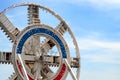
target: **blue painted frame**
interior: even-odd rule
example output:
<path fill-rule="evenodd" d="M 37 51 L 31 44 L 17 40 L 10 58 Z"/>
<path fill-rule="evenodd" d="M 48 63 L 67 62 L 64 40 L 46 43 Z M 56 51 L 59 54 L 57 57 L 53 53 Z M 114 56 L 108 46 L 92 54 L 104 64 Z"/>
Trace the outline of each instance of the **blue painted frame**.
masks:
<path fill-rule="evenodd" d="M 23 35 L 18 44 L 17 49 L 17 54 L 21 54 L 22 53 L 22 49 L 24 44 L 29 37 L 35 34 L 46 34 L 50 36 L 52 38 L 59 44 L 62 54 L 62 58 L 67 58 L 66 50 L 64 45 L 60 38 L 53 32 L 51 30 L 44 28 L 35 28 L 28 31 L 28 32 Z"/>

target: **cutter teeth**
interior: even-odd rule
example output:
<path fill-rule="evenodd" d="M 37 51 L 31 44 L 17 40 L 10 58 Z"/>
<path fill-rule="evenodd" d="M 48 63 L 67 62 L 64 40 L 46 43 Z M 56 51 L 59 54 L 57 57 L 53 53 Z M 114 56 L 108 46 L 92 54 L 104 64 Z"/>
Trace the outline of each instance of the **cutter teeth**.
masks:
<path fill-rule="evenodd" d="M 0 64 L 12 64 L 12 62 L 5 61 L 1 61 Z"/>
<path fill-rule="evenodd" d="M 2 27 L 1 29 L 5 34 L 10 41 L 13 42 L 13 41 L 8 34 Z"/>
<path fill-rule="evenodd" d="M 38 6 L 33 5 L 29 5 L 28 10 L 28 23 L 29 25 L 36 24 L 40 24 L 39 14 L 39 10 Z"/>
<path fill-rule="evenodd" d="M 17 74 L 15 73 L 13 73 L 9 78 L 8 80 L 17 80 Z"/>
<path fill-rule="evenodd" d="M 12 63 L 11 58 L 11 54 L 13 53 L 9 52 L 0 52 L 0 64 L 11 64 Z"/>

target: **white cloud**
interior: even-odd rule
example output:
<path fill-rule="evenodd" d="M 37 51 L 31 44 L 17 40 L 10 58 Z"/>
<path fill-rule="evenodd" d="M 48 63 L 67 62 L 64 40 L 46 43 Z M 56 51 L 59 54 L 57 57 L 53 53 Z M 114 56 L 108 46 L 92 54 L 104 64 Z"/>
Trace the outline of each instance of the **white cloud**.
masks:
<path fill-rule="evenodd" d="M 90 6 L 97 9 L 104 10 L 110 10 L 118 8 L 120 8 L 120 0 L 68 0 L 60 1 L 62 0 L 58 0 L 53 2 L 66 3 L 74 4 L 79 6 L 79 5 Z M 82 6 L 80 6 L 80 7 L 81 7 Z"/>
<path fill-rule="evenodd" d="M 102 48 L 106 49 L 110 49 L 114 50 L 112 49 L 116 50 L 120 50 L 120 42 L 109 42 L 105 41 L 107 42 L 103 41 L 95 40 L 82 38 L 79 38 L 78 40 L 77 38 L 79 46 L 81 50 L 83 49 L 88 50 L 93 49 L 91 50 L 96 49 L 102 49 L 100 48 L 104 49 Z"/>
<path fill-rule="evenodd" d="M 84 59 L 85 59 L 91 62 L 100 63 L 117 64 L 120 64 L 120 42 L 110 41 L 112 42 L 108 41 L 102 41 L 94 39 L 84 38 L 77 38 L 77 40 L 80 50 L 81 54 L 81 58 Z M 70 50 L 74 50 L 74 43 L 73 45 L 71 40 L 68 40 L 69 45 L 67 46 L 69 46 Z M 85 53 L 82 52 L 86 51 L 85 52 Z M 92 54 L 91 52 L 92 50 Z"/>
<path fill-rule="evenodd" d="M 113 5 L 120 4 L 120 0 L 68 0 L 60 1 L 62 0 L 58 0 L 53 2 L 58 2 L 71 3 L 77 4 L 86 3 L 96 4 L 105 5 Z"/>
<path fill-rule="evenodd" d="M 116 67 L 111 67 L 110 65 L 111 69 L 108 68 L 110 67 L 106 68 L 102 69 L 101 71 L 97 70 L 92 70 L 94 69 L 87 70 L 86 68 L 86 71 L 81 71 L 81 76 L 80 80 L 119 80 L 120 78 L 119 74 L 120 74 L 118 71 L 119 71 L 118 67 L 116 70 Z M 102 67 L 103 68 L 104 66 L 98 66 L 101 68 Z M 90 65 L 89 66 L 90 68 Z M 86 76 L 87 76 L 87 77 L 86 78 Z"/>
<path fill-rule="evenodd" d="M 106 10 L 110 10 L 118 8 L 120 8 L 120 0 L 81 0 L 80 4 L 81 3 L 82 4 L 86 4 L 98 9 Z"/>
<path fill-rule="evenodd" d="M 103 41 L 96 40 L 86 39 L 78 39 L 78 43 L 81 51 L 83 50 L 87 52 L 87 53 L 81 55 L 82 57 L 83 58 L 91 62 L 99 62 L 103 63 L 116 64 L 120 64 L 120 42 L 111 42 L 105 41 L 107 42 Z M 90 51 L 94 52 L 92 53 L 88 52 Z"/>
<path fill-rule="evenodd" d="M 120 52 L 113 51 L 109 50 L 110 51 L 107 51 L 103 52 L 105 51 L 97 52 L 100 54 L 93 54 L 95 53 L 91 54 L 86 54 L 81 57 L 83 58 L 90 61 L 91 62 L 103 63 L 114 64 L 120 64 Z"/>
<path fill-rule="evenodd" d="M 95 4 L 106 5 L 113 5 L 120 4 L 120 0 L 81 0 L 81 2 L 87 2 Z"/>

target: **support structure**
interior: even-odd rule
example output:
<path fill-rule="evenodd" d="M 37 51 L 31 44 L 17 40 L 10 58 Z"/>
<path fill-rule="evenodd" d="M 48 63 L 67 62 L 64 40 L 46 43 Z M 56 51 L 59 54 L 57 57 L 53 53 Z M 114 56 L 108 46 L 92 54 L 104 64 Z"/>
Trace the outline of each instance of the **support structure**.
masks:
<path fill-rule="evenodd" d="M 0 26 L 3 31 L 8 38 L 10 39 L 13 44 L 13 48 L 11 52 L 0 52 L 0 63 L 3 64 L 13 64 L 13 65 L 15 72 L 10 78 L 9 76 L 9 80 L 65 80 L 68 74 L 70 73 L 72 77 L 73 80 L 79 80 L 80 70 L 80 55 L 79 50 L 76 39 L 75 38 L 71 30 L 65 21 L 57 14 L 48 8 L 47 8 L 43 6 L 31 3 L 24 3 L 22 4 L 18 4 L 11 6 L 4 10 L 0 13 Z M 28 14 L 28 26 L 26 27 L 22 30 L 20 30 L 16 27 L 14 25 L 7 17 L 5 13 L 12 9 L 18 7 L 22 7 L 20 6 L 25 6 L 29 7 L 26 9 L 28 10 L 26 14 Z M 55 17 L 59 22 L 55 28 L 54 27 L 42 22 L 42 20 L 40 14 L 41 14 L 45 11 L 48 12 L 51 16 Z M 71 44 L 72 44 L 74 45 L 74 49 L 73 49 L 75 53 L 71 53 L 71 47 L 68 46 Z M 66 33 L 68 37 L 69 36 L 72 42 L 70 43 L 66 39 L 67 37 L 65 37 Z M 43 11 L 43 12 L 40 11 L 44 10 Z M 52 52 L 52 53 L 50 52 L 51 50 Z M 75 74 L 74 72 L 75 70 Z"/>

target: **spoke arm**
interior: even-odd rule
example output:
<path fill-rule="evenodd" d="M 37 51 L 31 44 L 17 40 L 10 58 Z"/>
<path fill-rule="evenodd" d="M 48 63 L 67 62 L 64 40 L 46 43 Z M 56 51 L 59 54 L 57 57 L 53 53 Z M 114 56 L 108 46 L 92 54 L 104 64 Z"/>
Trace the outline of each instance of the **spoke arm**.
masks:
<path fill-rule="evenodd" d="M 42 64 L 53 66 L 59 66 L 61 59 L 61 57 L 59 56 L 53 56 L 47 55 L 37 57 L 36 56 L 26 55 L 22 55 L 22 57 L 24 60 L 29 62 L 30 61 L 36 61 L 41 62 L 41 61 L 44 63 Z M 78 68 L 79 67 L 79 63 L 78 58 L 70 58 L 70 64 L 71 62 L 70 66 L 73 68 Z M 40 57 L 44 58 L 43 59 L 43 60 L 40 59 Z"/>
<path fill-rule="evenodd" d="M 35 80 L 42 79 L 41 73 L 40 73 L 42 69 L 42 64 L 41 64 L 38 62 L 36 62 L 34 66 L 35 68 L 34 67 L 35 74 L 34 72 L 35 77 Z"/>
<path fill-rule="evenodd" d="M 9 20 L 5 14 L 1 13 L 0 14 L 0 26 L 3 30 L 7 36 L 8 38 L 9 36 L 10 40 L 14 41 L 16 36 L 17 36 L 19 32 L 18 28 L 15 28 L 11 21 Z"/>
<path fill-rule="evenodd" d="M 46 53 L 56 45 L 54 41 L 48 38 L 45 40 L 44 41 L 40 47 L 40 49 L 44 50 L 45 52 L 42 53 Z M 62 22 L 54 29 L 56 30 L 63 36 L 65 32 L 66 32 L 68 27 L 66 26 L 64 22 Z"/>
<path fill-rule="evenodd" d="M 28 8 L 28 24 L 31 25 L 36 24 L 40 24 L 39 13 L 39 7 L 36 5 L 29 5 Z"/>
<path fill-rule="evenodd" d="M 60 22 L 60 24 L 55 28 L 61 35 L 65 35 L 64 34 L 67 30 L 68 29 L 67 24 L 66 26 L 64 22 Z"/>
<path fill-rule="evenodd" d="M 59 65 L 61 58 L 60 56 L 55 56 L 45 55 L 44 54 L 43 59 L 44 64 L 49 65 L 55 66 Z M 6 63 L 4 62 L 10 63 L 11 61 L 11 57 L 12 53 L 10 52 L 0 52 L 1 53 L 0 56 L 0 61 Z M 32 61 L 30 62 L 40 61 L 40 57 L 43 57 L 41 56 L 37 57 L 33 55 L 27 55 L 23 54 L 25 55 L 22 54 L 21 56 L 23 60 L 25 60 L 27 62 Z M 78 68 L 79 66 L 79 60 L 78 62 L 79 58 L 72 58 L 71 56 L 70 60 L 71 64 L 70 65 L 71 67 Z"/>
<path fill-rule="evenodd" d="M 21 55 L 22 59 L 26 61 L 35 61 L 36 57 L 32 55 Z"/>

